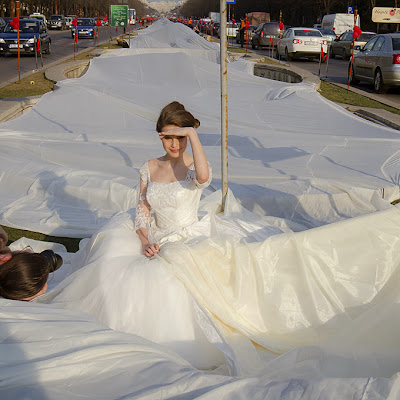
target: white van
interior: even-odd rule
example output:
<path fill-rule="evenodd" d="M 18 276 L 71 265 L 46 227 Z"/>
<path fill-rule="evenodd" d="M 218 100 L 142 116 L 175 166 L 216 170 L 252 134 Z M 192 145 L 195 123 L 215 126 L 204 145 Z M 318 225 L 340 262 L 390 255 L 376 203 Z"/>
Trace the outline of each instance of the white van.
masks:
<path fill-rule="evenodd" d="M 326 29 L 333 30 L 338 38 L 343 32 L 353 29 L 354 25 L 354 14 L 337 13 L 335 14 L 329 14 L 324 16 L 321 25 L 322 29 Z M 361 16 L 357 15 L 357 20 L 356 25 L 360 27 L 360 17 Z"/>
<path fill-rule="evenodd" d="M 29 17 L 35 19 L 37 19 L 43 21 L 44 25 L 47 26 L 47 20 L 45 16 L 46 15 L 44 15 L 40 13 L 35 12 L 35 13 L 30 14 Z"/>

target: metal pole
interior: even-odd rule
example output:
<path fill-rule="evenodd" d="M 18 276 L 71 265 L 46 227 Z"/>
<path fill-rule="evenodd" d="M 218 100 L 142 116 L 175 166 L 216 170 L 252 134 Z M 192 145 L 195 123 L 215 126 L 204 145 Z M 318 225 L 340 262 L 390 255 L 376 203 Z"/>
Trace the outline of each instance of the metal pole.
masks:
<path fill-rule="evenodd" d="M 34 40 L 35 55 L 36 69 L 37 71 L 38 69 L 38 64 L 37 49 L 37 38 L 35 35 Z"/>
<path fill-rule="evenodd" d="M 18 18 L 17 37 L 18 55 L 18 69 L 19 81 L 19 85 L 21 82 L 21 78 L 20 69 L 21 71 L 20 64 L 20 28 L 19 24 L 20 24 L 19 20 L 20 12 L 20 2 L 18 1 L 16 1 L 16 17 Z"/>
<path fill-rule="evenodd" d="M 326 73 L 325 77 L 328 78 L 328 71 L 329 65 L 330 51 L 330 47 L 331 46 L 327 45 L 327 60 L 326 69 Z"/>
<path fill-rule="evenodd" d="M 226 0 L 220 0 L 220 14 L 221 18 L 220 33 L 220 74 L 221 96 L 221 167 L 222 189 L 222 211 L 224 211 L 228 189 L 228 111 L 227 80 L 227 17 Z"/>

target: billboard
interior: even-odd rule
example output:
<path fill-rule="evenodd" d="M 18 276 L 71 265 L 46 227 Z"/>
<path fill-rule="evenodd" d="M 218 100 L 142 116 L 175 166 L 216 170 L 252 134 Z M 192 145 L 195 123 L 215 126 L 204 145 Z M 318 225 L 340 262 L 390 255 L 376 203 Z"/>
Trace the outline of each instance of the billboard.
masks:
<path fill-rule="evenodd" d="M 380 7 L 374 7 L 372 11 L 372 21 L 378 23 L 400 23 L 400 8 Z"/>
<path fill-rule="evenodd" d="M 110 5 L 110 26 L 119 27 L 127 27 L 128 25 L 128 8 L 130 8 L 126 5 Z"/>

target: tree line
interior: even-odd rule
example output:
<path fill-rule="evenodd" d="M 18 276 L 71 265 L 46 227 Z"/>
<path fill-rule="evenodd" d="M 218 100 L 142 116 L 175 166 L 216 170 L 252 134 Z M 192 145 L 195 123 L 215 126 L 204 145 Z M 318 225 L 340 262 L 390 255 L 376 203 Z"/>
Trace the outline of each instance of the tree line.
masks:
<path fill-rule="evenodd" d="M 324 15 L 334 13 L 346 13 L 348 5 L 358 9 L 360 17 L 362 30 L 371 30 L 376 31 L 377 25 L 371 21 L 372 9 L 375 7 L 397 7 L 397 0 L 359 0 L 358 2 L 351 0 L 276 0 L 236 0 L 236 4 L 227 6 L 231 16 L 238 20 L 241 17 L 250 12 L 258 11 L 270 13 L 271 21 L 279 21 L 280 12 L 282 12 L 282 21 L 285 25 L 292 26 L 312 26 L 317 23 L 320 23 Z M 218 12 L 220 9 L 220 0 L 187 0 L 184 4 L 175 11 L 186 17 L 206 17 L 210 11 L 214 11 Z"/>
<path fill-rule="evenodd" d="M 43 14 L 47 17 L 54 14 L 73 15 L 84 17 L 94 17 L 108 15 L 110 5 L 119 4 L 119 2 L 115 0 L 20 0 L 20 15 L 28 15 L 34 12 L 38 12 Z M 138 18 L 143 17 L 156 11 L 152 9 L 141 0 L 129 0 L 124 4 L 132 8 L 136 9 L 137 16 Z M 16 0 L 0 0 L 0 17 L 12 17 L 16 15 Z"/>

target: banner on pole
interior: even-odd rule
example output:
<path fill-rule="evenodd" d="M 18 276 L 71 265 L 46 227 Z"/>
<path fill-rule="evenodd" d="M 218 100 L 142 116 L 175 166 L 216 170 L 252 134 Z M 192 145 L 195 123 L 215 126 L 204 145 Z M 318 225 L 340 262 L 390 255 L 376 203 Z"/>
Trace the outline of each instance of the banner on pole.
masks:
<path fill-rule="evenodd" d="M 374 7 L 372 11 L 372 21 L 378 23 L 399 23 L 400 21 L 400 8 L 380 7 Z"/>

